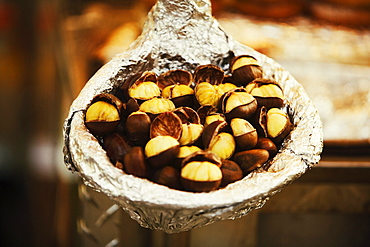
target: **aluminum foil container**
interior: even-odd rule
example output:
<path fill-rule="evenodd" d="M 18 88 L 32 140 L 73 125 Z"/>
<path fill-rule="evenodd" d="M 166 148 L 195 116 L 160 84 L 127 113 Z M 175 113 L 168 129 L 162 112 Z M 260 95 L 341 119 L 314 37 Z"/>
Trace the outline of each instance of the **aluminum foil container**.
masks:
<path fill-rule="evenodd" d="M 272 59 L 236 41 L 225 33 L 211 13 L 211 5 L 209 0 L 159 0 L 149 13 L 141 35 L 125 52 L 116 56 L 106 64 L 91 78 L 71 105 L 69 114 L 64 123 L 64 154 L 66 167 L 81 176 L 85 184 L 106 195 L 119 205 L 135 220 L 143 227 L 159 230 L 169 233 L 176 233 L 207 225 L 214 222 L 242 217 L 252 210 L 262 207 L 269 198 L 303 174 L 319 161 L 323 145 L 322 123 L 315 107 L 300 84 L 286 71 Z M 151 69 L 158 74 L 173 69 L 181 68 L 192 72 L 199 65 L 212 63 L 219 66 L 229 73 L 229 63 L 232 57 L 248 53 L 256 58 L 263 68 L 263 77 L 276 80 L 282 85 L 286 98 L 286 110 L 291 118 L 294 128 L 284 142 L 279 152 L 269 163 L 240 180 L 216 191 L 205 193 L 195 193 L 175 190 L 125 173 L 114 167 L 96 139 L 84 126 L 84 112 L 94 96 L 100 93 L 115 93 L 116 89 L 131 75 Z"/>

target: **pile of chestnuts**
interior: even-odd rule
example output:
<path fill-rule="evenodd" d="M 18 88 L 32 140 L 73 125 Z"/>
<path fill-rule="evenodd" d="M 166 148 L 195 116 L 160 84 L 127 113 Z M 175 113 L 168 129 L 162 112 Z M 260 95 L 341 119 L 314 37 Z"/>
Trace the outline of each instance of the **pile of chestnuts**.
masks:
<path fill-rule="evenodd" d="M 288 115 L 282 110 L 284 103 L 284 93 L 278 82 L 262 78 L 262 68 L 254 57 L 246 55 L 234 57 L 230 65 L 231 75 L 226 75 L 220 67 L 210 64 L 198 66 L 193 73 L 180 69 L 168 71 L 158 75 L 151 71 L 129 77 L 114 95 L 105 93 L 96 95 L 88 106 L 85 113 L 85 126 L 99 141 L 113 165 L 128 174 L 147 179 L 174 189 L 196 192 L 207 192 L 221 188 L 241 179 L 254 170 L 262 166 L 276 155 L 282 142 L 291 130 L 292 125 Z"/>

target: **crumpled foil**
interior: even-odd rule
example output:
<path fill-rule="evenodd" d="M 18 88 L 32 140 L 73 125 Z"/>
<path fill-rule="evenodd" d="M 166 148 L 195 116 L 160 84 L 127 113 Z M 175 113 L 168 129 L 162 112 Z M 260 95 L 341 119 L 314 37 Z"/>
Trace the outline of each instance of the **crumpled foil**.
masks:
<path fill-rule="evenodd" d="M 211 13 L 211 5 L 209 0 L 159 0 L 149 13 L 141 35 L 130 47 L 127 51 L 116 56 L 106 64 L 91 78 L 71 105 L 69 114 L 64 123 L 64 154 L 66 167 L 81 176 L 85 184 L 106 195 L 119 205 L 135 220 L 143 227 L 171 233 L 176 233 L 207 225 L 214 222 L 242 217 L 252 210 L 262 207 L 269 198 L 299 177 L 319 161 L 323 145 L 322 123 L 315 107 L 300 84 L 286 71 L 272 59 L 246 46 L 240 44 L 223 31 Z M 295 127 L 284 142 L 279 152 L 269 163 L 240 180 L 216 191 L 205 193 L 196 193 L 174 190 L 134 176 L 125 174 L 111 164 L 105 152 L 95 138 L 84 126 L 84 112 L 94 96 L 104 92 L 113 93 L 131 75 L 151 69 L 158 74 L 173 69 L 181 68 L 193 72 L 198 65 L 211 63 L 219 66 L 229 73 L 228 65 L 232 57 L 244 54 L 254 55 L 263 68 L 263 77 L 276 80 L 282 85 L 286 98 L 286 109 Z"/>

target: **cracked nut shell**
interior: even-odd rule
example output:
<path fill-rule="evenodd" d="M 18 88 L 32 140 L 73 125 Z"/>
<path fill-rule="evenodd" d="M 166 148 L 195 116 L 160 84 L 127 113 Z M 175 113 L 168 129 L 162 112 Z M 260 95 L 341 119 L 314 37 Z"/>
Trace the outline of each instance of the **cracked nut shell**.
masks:
<path fill-rule="evenodd" d="M 246 55 L 242 55 L 236 57 L 232 60 L 230 65 L 232 76 L 234 83 L 238 86 L 244 86 L 248 84 L 250 82 L 257 78 L 261 78 L 263 74 L 262 68 L 259 64 L 257 60 L 252 56 Z"/>

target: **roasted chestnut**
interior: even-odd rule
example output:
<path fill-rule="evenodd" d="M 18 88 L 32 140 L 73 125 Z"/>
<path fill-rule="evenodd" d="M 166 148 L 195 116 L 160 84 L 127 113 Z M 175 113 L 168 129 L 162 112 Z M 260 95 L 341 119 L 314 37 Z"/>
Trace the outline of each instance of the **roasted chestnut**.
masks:
<path fill-rule="evenodd" d="M 134 98 L 142 101 L 151 99 L 155 97 L 159 97 L 161 93 L 160 89 L 157 84 L 156 81 L 156 76 L 154 72 L 148 71 L 149 72 L 144 72 L 142 76 L 131 85 L 129 86 L 128 90 L 128 94 L 130 98 Z"/>
<path fill-rule="evenodd" d="M 215 155 L 210 152 L 204 151 L 200 151 L 194 153 L 183 160 L 181 172 L 181 176 L 180 181 L 185 190 L 196 192 L 206 192 L 210 191 L 215 190 L 220 186 L 222 178 L 222 173 L 220 167 L 222 164 L 221 160 Z"/>
<path fill-rule="evenodd" d="M 148 168 L 145 159 L 143 148 L 139 146 L 133 146 L 130 151 L 128 151 L 124 157 L 123 162 L 123 169 L 127 174 L 131 174 L 142 178 L 148 178 Z"/>
<path fill-rule="evenodd" d="M 258 137 L 257 131 L 256 130 L 247 120 L 239 118 L 235 118 L 231 120 L 230 125 L 231 128 L 236 141 L 237 145 L 240 150 L 244 150 L 253 148 L 257 143 Z"/>
<path fill-rule="evenodd" d="M 123 163 L 124 157 L 131 149 L 132 148 L 132 144 L 127 137 L 121 134 L 117 133 L 112 133 L 107 135 L 106 135 L 103 140 L 103 149 L 106 151 L 107 155 L 112 163 L 117 166 L 117 162 Z"/>
<path fill-rule="evenodd" d="M 85 124 L 86 126 L 92 134 L 102 136 L 107 134 L 113 132 L 118 125 L 121 119 L 121 114 L 124 108 L 123 104 L 118 98 L 111 94 L 99 94 L 93 98 L 92 102 L 88 107 L 85 114 Z"/>
<path fill-rule="evenodd" d="M 292 125 L 288 116 L 284 111 L 278 108 L 271 108 L 267 113 L 267 133 L 269 138 L 270 138 L 277 144 L 281 143 L 284 139 L 290 132 L 292 127 Z"/>
<path fill-rule="evenodd" d="M 150 137 L 150 132 L 151 120 L 149 116 L 144 112 L 138 111 L 132 113 L 127 117 L 125 127 L 125 133 L 128 138 L 135 144 L 140 146 L 144 146 L 149 139 Z"/>
<path fill-rule="evenodd" d="M 233 158 L 236 163 L 240 166 L 243 171 L 244 176 L 245 175 L 254 170 L 262 166 L 269 158 L 269 153 L 267 150 L 263 149 L 252 149 L 250 150 L 242 151 L 235 154 Z"/>
<path fill-rule="evenodd" d="M 262 68 L 259 64 L 257 60 L 253 56 L 245 55 L 234 57 L 230 65 L 232 76 L 234 83 L 238 86 L 244 86 L 246 85 L 254 79 L 262 77 Z"/>
<path fill-rule="evenodd" d="M 198 84 L 197 84 L 194 91 L 195 91 L 195 96 L 197 100 L 197 101 L 201 106 L 205 106 L 210 105 L 208 106 L 218 107 L 220 98 L 224 93 L 224 92 L 219 86 L 211 84 L 212 83 L 206 82 L 202 82 Z"/>
<path fill-rule="evenodd" d="M 246 87 L 246 91 L 255 97 L 257 101 L 259 107 L 264 106 L 268 109 L 274 107 L 279 108 L 283 106 L 284 98 L 283 90 L 282 89 L 278 83 L 274 81 L 266 79 L 258 78 L 249 83 Z"/>
<path fill-rule="evenodd" d="M 229 184 L 239 180 L 243 178 L 243 172 L 240 167 L 236 162 L 229 160 L 222 160 L 221 173 L 222 171 L 222 178 L 221 185 L 219 186 L 223 187 L 227 186 Z"/>
<path fill-rule="evenodd" d="M 277 148 L 274 142 L 268 138 L 262 137 L 263 138 L 259 138 L 256 145 L 255 146 L 256 149 L 264 149 L 268 151 L 269 153 L 269 159 L 273 158 L 277 153 Z"/>
<path fill-rule="evenodd" d="M 152 98 L 152 99 L 145 101 L 140 105 L 139 110 L 147 113 L 151 115 L 151 117 L 154 117 L 159 114 L 164 112 L 173 111 L 175 108 L 175 106 L 171 100 L 163 98 Z"/>
<path fill-rule="evenodd" d="M 166 186 L 173 189 L 181 190 L 182 188 L 180 180 L 180 171 L 177 169 L 171 166 L 164 166 L 164 167 L 155 172 L 153 176 L 153 182 Z"/>
<path fill-rule="evenodd" d="M 239 118 L 248 119 L 254 114 L 257 109 L 257 103 L 256 99 L 242 88 L 238 88 L 229 91 L 222 96 L 221 103 L 222 111 L 225 115 L 228 120 L 230 120 L 233 118 Z"/>
<path fill-rule="evenodd" d="M 147 158 L 147 162 L 154 167 L 162 167 L 169 164 L 174 161 L 178 154 L 180 146 L 179 142 L 175 138 L 171 136 L 156 136 L 148 141 L 145 147 L 145 154 Z"/>

